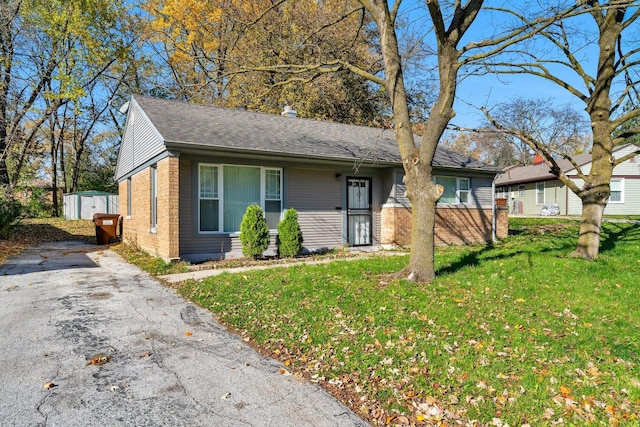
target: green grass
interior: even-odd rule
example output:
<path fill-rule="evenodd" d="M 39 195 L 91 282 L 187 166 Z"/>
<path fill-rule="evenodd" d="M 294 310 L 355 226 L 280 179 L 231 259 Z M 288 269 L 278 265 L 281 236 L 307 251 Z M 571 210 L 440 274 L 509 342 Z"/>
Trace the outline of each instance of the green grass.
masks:
<path fill-rule="evenodd" d="M 390 275 L 406 266 L 407 256 L 385 256 L 310 266 L 303 265 L 215 277 L 202 282 L 188 282 L 179 291 L 217 315 L 263 352 L 283 361 L 289 372 L 320 382 L 364 418 L 376 424 L 452 425 L 476 420 L 478 425 L 614 425 L 639 425 L 640 407 L 640 226 L 631 224 L 605 223 L 601 255 L 595 263 L 565 256 L 575 247 L 578 223 L 574 221 L 527 219 L 511 219 L 512 228 L 517 234 L 494 246 L 473 246 L 437 248 L 437 279 L 431 284 L 420 285 L 394 279 Z"/>

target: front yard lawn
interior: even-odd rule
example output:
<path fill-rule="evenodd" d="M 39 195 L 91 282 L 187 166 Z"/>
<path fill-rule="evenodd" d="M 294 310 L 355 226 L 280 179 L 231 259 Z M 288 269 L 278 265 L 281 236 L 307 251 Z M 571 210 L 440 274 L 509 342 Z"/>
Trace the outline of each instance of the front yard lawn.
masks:
<path fill-rule="evenodd" d="M 407 256 L 383 256 L 311 266 L 304 265 L 213 277 L 203 282 L 186 282 L 179 292 L 211 311 L 264 353 L 284 362 L 283 375 L 291 374 L 319 382 L 373 424 L 520 426 L 561 425 L 639 425 L 640 411 L 640 225 L 607 222 L 604 226 L 601 257 L 594 263 L 567 257 L 577 241 L 577 221 L 510 219 L 516 234 L 494 246 L 443 247 L 437 250 L 438 277 L 432 284 L 416 285 L 390 277 L 407 264 Z"/>

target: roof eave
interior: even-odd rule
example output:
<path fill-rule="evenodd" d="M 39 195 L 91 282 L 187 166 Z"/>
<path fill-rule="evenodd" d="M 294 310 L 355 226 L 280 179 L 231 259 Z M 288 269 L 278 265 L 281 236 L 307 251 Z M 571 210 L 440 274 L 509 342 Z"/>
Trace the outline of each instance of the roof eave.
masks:
<path fill-rule="evenodd" d="M 233 154 L 238 157 L 257 159 L 271 159 L 275 158 L 279 159 L 286 158 L 290 159 L 311 161 L 319 163 L 352 163 L 356 161 L 364 162 L 367 166 L 376 167 L 401 167 L 401 162 L 395 161 L 372 159 L 361 159 L 350 157 L 341 157 L 323 156 L 308 154 L 305 155 L 301 154 L 249 149 L 245 149 L 216 146 L 192 142 L 174 141 L 165 141 L 165 145 L 169 151 L 175 151 L 192 154 L 218 155 L 223 156 Z"/>

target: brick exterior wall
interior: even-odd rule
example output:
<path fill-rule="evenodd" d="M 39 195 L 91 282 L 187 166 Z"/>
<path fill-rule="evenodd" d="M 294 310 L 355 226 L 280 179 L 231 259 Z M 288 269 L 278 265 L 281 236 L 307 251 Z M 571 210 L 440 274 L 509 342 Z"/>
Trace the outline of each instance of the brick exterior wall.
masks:
<path fill-rule="evenodd" d="M 492 237 L 492 209 L 458 208 L 440 208 L 436 210 L 435 244 L 458 244 L 484 242 L 491 241 Z M 381 244 L 405 247 L 411 246 L 411 209 L 403 207 L 384 207 L 381 213 L 382 229 Z M 496 213 L 496 234 L 498 239 L 505 238 L 508 234 L 508 210 L 498 206 Z"/>
<path fill-rule="evenodd" d="M 151 229 L 151 168 L 146 168 L 131 177 L 132 193 L 132 205 L 131 216 L 127 217 L 127 179 L 119 183 L 120 213 L 123 218 L 123 230 L 122 234 L 123 242 L 131 246 L 144 250 L 150 254 L 168 261 L 179 259 L 179 157 L 168 157 L 157 162 L 157 226 L 154 233 Z"/>

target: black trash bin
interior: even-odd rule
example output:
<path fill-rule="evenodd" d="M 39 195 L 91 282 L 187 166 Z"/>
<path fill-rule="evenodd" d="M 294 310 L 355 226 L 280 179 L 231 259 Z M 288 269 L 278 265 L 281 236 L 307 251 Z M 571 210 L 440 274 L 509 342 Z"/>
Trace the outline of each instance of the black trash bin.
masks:
<path fill-rule="evenodd" d="M 102 245 L 112 243 L 117 241 L 117 228 L 120 215 L 118 214 L 97 213 L 93 215 L 93 219 L 95 226 L 97 244 Z"/>

